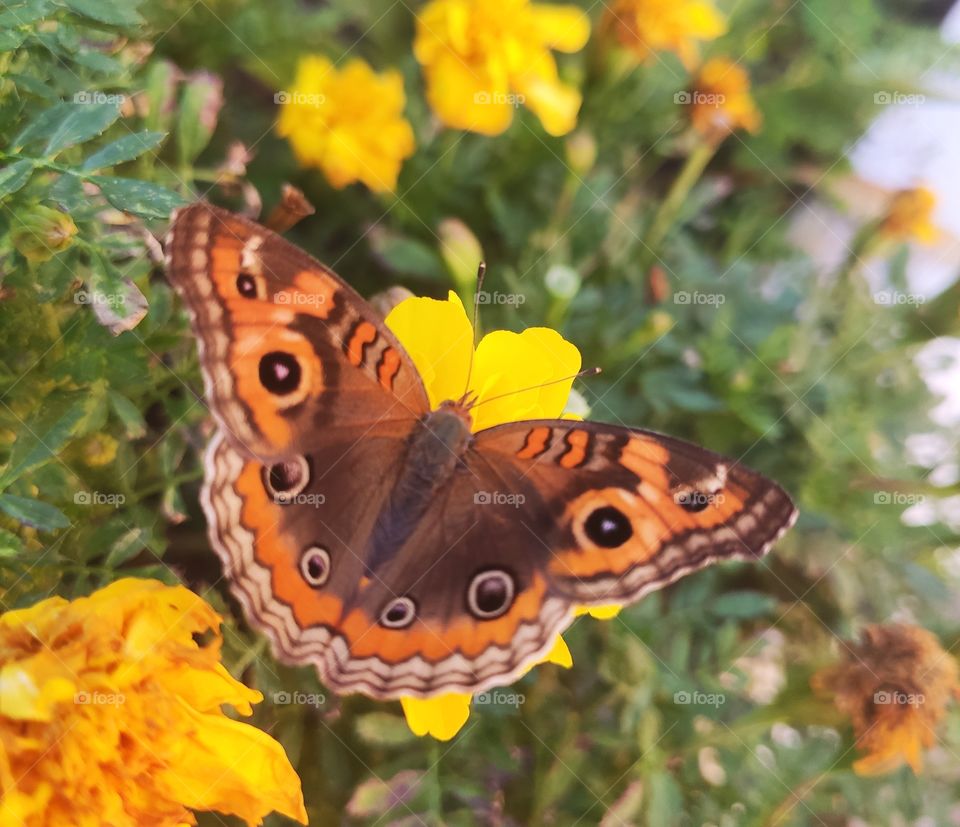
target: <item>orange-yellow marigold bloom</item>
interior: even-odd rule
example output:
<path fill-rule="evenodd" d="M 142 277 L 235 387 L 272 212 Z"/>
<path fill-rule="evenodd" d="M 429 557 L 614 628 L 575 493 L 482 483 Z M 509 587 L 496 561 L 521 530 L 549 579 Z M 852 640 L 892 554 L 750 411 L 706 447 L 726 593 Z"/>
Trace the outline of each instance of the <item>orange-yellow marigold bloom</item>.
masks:
<path fill-rule="evenodd" d="M 220 662 L 219 616 L 202 599 L 183 587 L 169 587 L 157 581 L 127 578 L 72 602 L 55 596 L 26 609 L 0 615 L 0 824 L 22 827 L 172 827 L 196 823 L 192 811 L 210 810 L 235 815 L 253 826 L 274 810 L 306 824 L 300 781 L 279 744 L 259 729 L 227 717 L 220 707 L 226 703 L 243 715 L 252 714 L 251 704 L 263 700 L 260 693 L 233 679 Z M 201 645 L 195 638 L 201 634 L 211 638 Z"/>
<path fill-rule="evenodd" d="M 403 161 L 415 150 L 414 134 L 410 124 L 403 116 L 405 97 L 402 77 L 397 70 L 389 70 L 378 74 L 362 59 L 351 59 L 340 69 L 323 56 L 306 56 L 300 60 L 292 89 L 277 94 L 276 99 L 282 106 L 277 126 L 277 133 L 288 139 L 299 162 L 304 166 L 320 168 L 333 187 L 340 188 L 358 181 L 374 191 L 394 191 Z"/>
<path fill-rule="evenodd" d="M 689 70 L 699 61 L 699 42 L 712 40 L 726 33 L 726 20 L 709 0 L 615 0 L 609 4 L 604 26 L 614 33 L 618 41 L 641 61 L 646 62 L 652 60 L 657 52 L 667 51 L 675 53 Z"/>
<path fill-rule="evenodd" d="M 446 126 L 492 135 L 500 134 L 510 125 L 515 108 L 523 104 L 536 114 L 550 135 L 564 135 L 574 128 L 581 101 L 580 92 L 559 80 L 557 65 L 551 51 L 576 52 L 585 46 L 590 30 L 588 17 L 575 6 L 538 4 L 525 0 L 432 0 L 418 13 L 414 54 L 425 70 L 428 103 Z"/>
<path fill-rule="evenodd" d="M 939 238 L 939 231 L 932 219 L 937 201 L 935 193 L 925 186 L 897 191 L 891 200 L 887 213 L 881 221 L 879 232 L 883 237 L 897 242 L 916 241 L 926 244 L 934 243 Z"/>
<path fill-rule="evenodd" d="M 744 129 L 752 133 L 757 132 L 762 124 L 762 117 L 750 93 L 750 81 L 747 72 L 739 65 L 725 58 L 716 58 L 708 61 L 702 66 L 695 79 L 692 91 L 687 93 L 691 107 L 691 120 L 695 129 L 710 140 L 721 140 L 736 129 Z"/>
<path fill-rule="evenodd" d="M 948 702 L 960 692 L 960 670 L 954 657 L 944 650 L 935 636 L 922 628 L 905 625 L 874 625 L 866 628 L 859 643 L 846 646 L 840 662 L 817 673 L 812 679 L 813 687 L 820 693 L 832 696 L 837 709 L 850 717 L 859 749 L 867 754 L 853 764 L 855 772 L 862 775 L 874 775 L 893 771 L 905 763 L 918 773 L 922 768 L 922 750 L 935 742 L 935 729 L 944 716 Z"/>

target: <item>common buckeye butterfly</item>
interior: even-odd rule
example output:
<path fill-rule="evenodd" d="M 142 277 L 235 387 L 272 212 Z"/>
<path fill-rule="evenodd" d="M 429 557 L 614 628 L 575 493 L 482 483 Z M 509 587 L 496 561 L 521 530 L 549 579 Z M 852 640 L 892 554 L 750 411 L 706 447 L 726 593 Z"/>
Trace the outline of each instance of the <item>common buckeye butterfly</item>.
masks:
<path fill-rule="evenodd" d="M 629 603 L 717 560 L 760 558 L 794 521 L 797 512 L 781 487 L 735 462 L 686 442 L 648 431 L 592 422 L 551 420 L 513 422 L 471 433 L 469 402 L 446 401 L 433 411 L 415 365 L 372 307 L 328 268 L 266 228 L 204 202 L 177 211 L 167 242 L 169 276 L 186 302 L 198 342 L 206 395 L 220 428 L 207 450 L 203 502 L 212 544 L 251 623 L 269 636 L 282 661 L 315 665 L 324 684 L 338 692 L 361 692 L 379 698 L 479 691 L 514 680 L 548 651 L 579 605 Z M 492 490 L 513 498 L 514 508 L 482 508 L 481 497 Z"/>

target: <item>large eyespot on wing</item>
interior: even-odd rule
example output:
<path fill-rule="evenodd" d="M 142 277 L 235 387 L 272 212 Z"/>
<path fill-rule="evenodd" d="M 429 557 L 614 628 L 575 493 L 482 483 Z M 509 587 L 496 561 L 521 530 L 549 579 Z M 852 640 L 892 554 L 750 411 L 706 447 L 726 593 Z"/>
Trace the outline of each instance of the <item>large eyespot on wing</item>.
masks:
<path fill-rule="evenodd" d="M 290 455 L 280 460 L 262 462 L 236 450 L 220 431 L 210 443 L 206 457 L 206 480 L 202 495 L 211 544 L 221 560 L 232 591 L 241 604 L 250 624 L 267 635 L 279 660 L 297 664 L 322 664 L 332 646 L 342 650 L 341 628 L 346 610 L 364 576 L 363 539 L 370 529 L 404 453 L 405 438 L 373 433 L 363 442 L 327 444 L 311 455 Z"/>
<path fill-rule="evenodd" d="M 318 430 L 348 426 L 358 430 L 379 422 L 415 418 L 428 410 L 427 397 L 413 363 L 373 309 L 332 271 L 267 229 L 245 219 L 201 202 L 177 211 L 166 244 L 169 278 L 184 298 L 198 342 L 207 400 L 229 439 L 243 451 L 266 459 L 309 449 Z"/>
<path fill-rule="evenodd" d="M 628 603 L 709 564 L 727 559 L 755 560 L 763 556 L 796 519 L 796 511 L 788 495 L 775 483 L 733 461 L 692 444 L 650 432 L 589 422 L 541 421 L 503 425 L 478 433 L 475 449 L 493 463 L 512 465 L 550 501 L 535 532 L 552 551 L 547 571 L 551 587 L 574 601 L 585 604 Z"/>

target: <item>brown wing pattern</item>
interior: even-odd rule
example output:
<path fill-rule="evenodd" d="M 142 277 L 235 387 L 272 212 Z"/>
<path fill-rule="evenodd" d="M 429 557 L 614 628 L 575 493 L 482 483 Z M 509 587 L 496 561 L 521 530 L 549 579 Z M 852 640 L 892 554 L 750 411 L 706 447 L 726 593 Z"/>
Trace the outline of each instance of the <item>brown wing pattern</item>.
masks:
<path fill-rule="evenodd" d="M 207 398 L 225 433 L 240 449 L 265 458 L 305 452 L 325 430 L 347 426 L 359 435 L 366 427 L 392 420 L 416 418 L 428 409 L 427 397 L 416 370 L 404 350 L 367 303 L 329 269 L 267 229 L 203 202 L 177 211 L 166 245 L 170 278 L 186 302 L 198 340 Z"/>

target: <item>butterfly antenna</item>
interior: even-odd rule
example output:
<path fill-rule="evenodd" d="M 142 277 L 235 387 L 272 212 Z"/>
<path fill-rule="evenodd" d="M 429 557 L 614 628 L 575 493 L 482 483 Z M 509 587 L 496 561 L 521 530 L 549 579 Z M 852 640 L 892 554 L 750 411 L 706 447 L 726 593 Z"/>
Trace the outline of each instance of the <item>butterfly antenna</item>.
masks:
<path fill-rule="evenodd" d="M 595 367 L 583 370 L 573 375 L 532 386 L 518 389 L 510 391 L 487 398 L 480 402 L 469 407 L 473 409 L 482 405 L 505 397 L 538 389 L 552 385 L 575 380 L 579 378 L 585 378 L 599 375 L 602 371 L 600 367 Z"/>
<path fill-rule="evenodd" d="M 475 353 L 477 347 L 480 297 L 481 296 L 483 283 L 486 272 L 486 265 L 484 261 L 480 261 L 478 265 L 474 298 L 473 317 L 473 341 L 471 349 L 467 378 L 461 402 L 465 402 L 469 392 Z"/>

